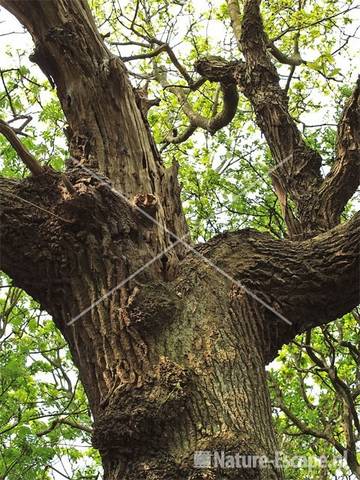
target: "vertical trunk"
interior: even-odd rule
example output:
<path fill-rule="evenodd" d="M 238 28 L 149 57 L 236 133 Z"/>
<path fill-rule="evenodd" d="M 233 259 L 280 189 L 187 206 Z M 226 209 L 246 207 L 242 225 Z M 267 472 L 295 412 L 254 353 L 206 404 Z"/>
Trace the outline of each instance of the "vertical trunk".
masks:
<path fill-rule="evenodd" d="M 272 425 L 270 405 L 265 375 L 263 315 L 256 305 L 237 289 L 231 289 L 229 282 L 221 282 L 215 272 L 209 273 L 207 279 L 190 277 L 185 271 L 169 290 L 162 285 L 154 286 L 139 294 L 128 310 L 132 334 L 130 339 L 132 355 L 127 355 L 129 370 L 142 372 L 126 382 L 119 378 L 115 389 L 99 410 L 94 426 L 94 444 L 100 451 L 103 459 L 106 480 L 225 479 L 237 479 L 278 480 L 282 478 L 280 471 L 271 466 L 259 468 L 255 460 L 252 469 L 249 458 L 241 469 L 241 464 L 233 465 L 230 458 L 222 465 L 222 455 L 245 456 L 265 456 L 270 459 L 274 458 L 275 440 Z M 194 453 L 198 451 L 216 452 L 211 469 L 194 468 Z M 139 336 L 144 348 L 140 351 Z M 137 326 L 131 326 L 136 318 Z"/>
<path fill-rule="evenodd" d="M 228 468 L 207 472 L 193 467 L 193 453 L 199 450 L 224 451 L 234 454 L 273 457 L 275 446 L 265 375 L 265 364 L 272 359 L 281 345 L 306 328 L 332 319 L 355 306 L 358 299 L 358 238 L 360 226 L 360 216 L 317 238 L 302 243 L 276 240 L 267 235 L 248 230 L 221 236 L 195 250 L 245 284 L 248 292 L 254 292 L 292 321 L 290 326 L 228 279 L 195 255 L 189 255 L 180 263 L 175 279 L 165 282 L 159 272 L 162 262 L 158 260 L 131 280 L 116 288 L 152 256 L 151 249 L 144 242 L 145 225 L 134 210 L 102 182 L 86 178 L 76 169 L 68 174 L 76 192 L 72 197 L 63 187 L 61 174 L 48 172 L 20 183 L 2 181 L 2 268 L 51 314 L 68 343 L 89 400 L 94 419 L 94 444 L 101 453 L 106 471 L 106 480 L 223 478 L 281 480 L 281 473 L 271 468 Z M 30 209 L 23 200 L 38 204 L 42 209 Z"/>
<path fill-rule="evenodd" d="M 36 47 L 30 59 L 38 64 L 55 88 L 68 123 L 66 133 L 72 158 L 68 165 L 69 169 L 79 164 L 95 175 L 105 176 L 112 186 L 132 203 L 146 210 L 150 199 L 155 205 L 153 213 L 157 223 L 149 226 L 146 241 L 155 255 L 173 243 L 174 239 L 164 231 L 164 227 L 181 238 L 188 231 L 181 207 L 176 165 L 168 169 L 164 167 L 150 131 L 146 117 L 141 108 L 141 102 L 131 85 L 125 66 L 122 61 L 108 50 L 96 27 L 86 0 L 47 2 L 36 0 L 1 0 L 2 4 L 19 19 L 32 35 Z M 172 268 L 183 255 L 184 247 L 180 244 L 168 254 L 168 268 Z"/>
<path fill-rule="evenodd" d="M 35 179 L 30 178 L 19 185 L 10 182 L 7 188 L 12 195 L 43 205 L 44 209 L 31 211 L 19 199 L 9 204 L 3 199 L 2 218 L 3 251 L 2 266 L 22 288 L 39 301 L 52 316 L 68 343 L 89 400 L 94 419 L 94 445 L 101 453 L 106 473 L 105 480 L 211 478 L 207 472 L 193 467 L 193 454 L 199 450 L 222 451 L 242 455 L 266 455 L 271 458 L 275 444 L 265 378 L 265 363 L 267 330 L 262 329 L 263 312 L 250 300 L 201 261 L 185 260 L 175 280 L 164 282 L 154 264 L 98 303 L 100 298 L 123 281 L 149 258 L 152 253 L 143 246 L 143 225 L 131 207 L 100 182 L 90 181 L 80 172 L 69 172 L 69 178 L 78 194 L 70 198 L 61 183 L 61 175 L 49 172 Z M 267 469 L 239 469 L 225 468 L 224 473 L 230 478 L 271 480 L 281 478 L 280 474 Z M 243 266 L 253 263 L 253 254 L 250 250 Z M 83 312 L 73 324 L 69 322 Z"/>

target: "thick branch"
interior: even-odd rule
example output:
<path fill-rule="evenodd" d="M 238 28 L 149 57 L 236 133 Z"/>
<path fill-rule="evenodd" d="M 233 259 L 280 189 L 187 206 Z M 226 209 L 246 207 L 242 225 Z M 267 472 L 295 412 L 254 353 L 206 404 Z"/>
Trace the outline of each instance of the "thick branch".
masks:
<path fill-rule="evenodd" d="M 63 1 L 20 0 L 15 2 L 8 0 L 0 0 L 1 5 L 13 13 L 31 34 L 35 45 L 31 60 L 37 63 L 52 84 L 56 86 L 59 99 L 68 122 L 67 134 L 70 144 L 70 152 L 73 157 L 99 169 L 113 180 L 114 174 L 113 170 L 125 165 L 129 162 L 129 152 L 144 150 L 146 140 L 139 135 L 136 144 L 124 128 L 125 122 L 131 124 L 129 131 L 138 131 L 143 124 L 141 115 L 136 108 L 136 101 L 123 64 L 109 52 L 96 28 L 88 5 L 85 0 Z M 111 165 L 112 161 L 118 165 Z"/>
<path fill-rule="evenodd" d="M 18 138 L 15 132 L 7 123 L 0 119 L 0 132 L 4 135 L 15 150 L 22 161 L 34 176 L 39 175 L 43 172 L 43 168 L 36 159 L 26 148 L 21 142 Z"/>
<path fill-rule="evenodd" d="M 283 64 L 287 64 L 293 66 L 297 66 L 306 63 L 301 57 L 297 49 L 292 56 L 287 55 L 277 48 L 274 41 L 270 40 L 266 35 L 266 42 L 267 46 L 272 54 L 279 62 Z M 234 34 L 241 51 L 241 43 L 242 21 L 242 17 L 238 0 L 227 0 L 228 7 L 228 11 L 231 19 L 231 23 Z"/>
<path fill-rule="evenodd" d="M 269 339 L 264 348 L 268 350 L 265 356 L 269 361 L 276 355 L 277 349 L 305 330 L 332 321 L 350 311 L 359 303 L 359 266 L 360 254 L 358 246 L 360 235 L 360 212 L 348 222 L 312 239 L 300 242 L 277 240 L 265 235 L 249 231 L 248 238 L 244 239 L 244 232 L 227 234 L 223 237 L 218 237 L 202 248 L 202 252 L 221 268 L 246 287 L 248 291 L 255 295 L 267 304 L 265 308 L 266 316 L 265 328 Z M 291 327 L 278 316 L 271 312 L 271 308 L 292 322 Z"/>
<path fill-rule="evenodd" d="M 320 193 L 324 215 L 329 216 L 329 223 L 336 224 L 346 204 L 355 192 L 359 185 L 360 181 L 360 77 L 359 77 L 352 95 L 345 107 L 338 127 L 337 144 L 337 157 L 328 175 L 325 179 L 322 187 Z"/>
<path fill-rule="evenodd" d="M 277 281 L 275 273 L 272 283 L 271 292 L 279 298 L 284 298 L 281 302 L 288 318 L 292 319 L 297 332 L 335 320 L 352 310 L 359 302 L 359 284 L 360 280 L 359 269 L 360 252 L 358 246 L 360 235 L 360 213 L 357 213 L 349 222 L 338 226 L 327 232 L 313 239 L 301 242 L 301 250 L 294 259 L 298 266 L 291 272 L 282 271 Z M 294 248 L 298 249 L 300 244 L 289 242 L 289 254 Z M 296 291 L 296 295 L 290 294 Z M 289 265 L 290 271 L 293 268 Z"/>
<path fill-rule="evenodd" d="M 306 145 L 297 127 L 288 110 L 288 101 L 285 93 L 280 86 L 278 74 L 270 59 L 267 47 L 267 41 L 260 14 L 260 0 L 246 0 L 244 8 L 244 15 L 241 36 L 241 47 L 246 60 L 246 71 L 240 70 L 237 75 L 238 81 L 245 94 L 249 99 L 254 109 L 258 124 L 266 138 L 276 164 L 272 172 L 279 198 L 283 206 L 284 213 L 288 208 L 288 197 L 293 200 L 297 208 L 297 218 L 292 222 L 288 222 L 288 228 L 293 235 L 299 234 L 299 231 L 320 231 L 322 227 L 322 219 L 314 214 L 314 207 L 321 182 L 320 168 L 321 164 L 321 158 L 319 154 Z"/>
<path fill-rule="evenodd" d="M 237 42 L 240 47 L 241 31 L 241 14 L 238 0 L 227 0 L 228 9 L 231 21 L 231 25 Z"/>

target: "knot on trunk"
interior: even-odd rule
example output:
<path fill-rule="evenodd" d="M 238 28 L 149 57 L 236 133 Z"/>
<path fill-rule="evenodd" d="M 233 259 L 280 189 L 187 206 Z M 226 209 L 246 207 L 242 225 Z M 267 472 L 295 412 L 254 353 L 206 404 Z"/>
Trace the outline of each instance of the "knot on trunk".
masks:
<path fill-rule="evenodd" d="M 154 371 L 148 374 L 140 387 L 132 387 L 121 385 L 116 389 L 104 411 L 100 413 L 94 424 L 93 444 L 100 452 L 110 453 L 114 456 L 120 455 L 130 451 L 144 452 L 153 449 L 167 448 L 169 440 L 177 432 L 177 424 L 182 417 L 181 412 L 185 411 L 191 393 L 192 385 L 190 372 L 163 356 Z"/>
<path fill-rule="evenodd" d="M 173 319 L 178 316 L 181 306 L 181 301 L 178 297 L 169 287 L 166 283 L 160 282 L 140 286 L 135 294 L 128 303 L 127 308 L 130 324 L 136 326 L 140 332 L 145 332 L 158 333 L 169 325 Z"/>

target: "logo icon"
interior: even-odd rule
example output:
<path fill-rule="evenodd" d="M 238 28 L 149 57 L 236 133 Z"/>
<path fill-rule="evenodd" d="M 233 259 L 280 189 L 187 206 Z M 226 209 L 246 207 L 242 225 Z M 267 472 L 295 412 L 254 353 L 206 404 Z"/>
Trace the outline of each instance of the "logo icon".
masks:
<path fill-rule="evenodd" d="M 194 467 L 197 468 L 211 468 L 211 452 L 209 451 L 196 451 L 194 454 Z"/>

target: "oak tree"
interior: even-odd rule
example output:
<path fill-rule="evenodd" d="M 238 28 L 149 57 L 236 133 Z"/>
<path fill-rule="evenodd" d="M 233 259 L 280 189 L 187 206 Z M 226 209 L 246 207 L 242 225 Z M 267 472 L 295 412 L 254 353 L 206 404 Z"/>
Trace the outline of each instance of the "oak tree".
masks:
<path fill-rule="evenodd" d="M 100 34 L 86 0 L 1 0 L 1 4 L 29 30 L 35 45 L 31 60 L 41 68 L 56 92 L 67 123 L 65 131 L 69 153 L 64 172 L 43 164 L 23 145 L 11 124 L 0 121 L 0 130 L 32 174 L 21 181 L 1 177 L 1 268 L 50 314 L 69 347 L 88 399 L 94 421 L 92 439 L 102 458 L 105 480 L 226 478 L 270 480 L 284 478 L 280 468 L 270 467 L 203 471 L 193 467 L 193 453 L 199 450 L 224 450 L 245 455 L 274 455 L 276 445 L 265 366 L 275 358 L 279 349 L 298 334 L 326 324 L 351 311 L 359 301 L 359 213 L 342 222 L 342 215 L 359 184 L 360 152 L 360 80 L 356 82 L 338 121 L 335 151 L 327 175 L 322 172 L 323 159 L 320 150 L 303 136 L 289 107 L 289 86 L 281 83 L 277 65 L 307 66 L 299 51 L 299 30 L 295 29 L 293 52 L 280 50 L 263 24 L 259 0 L 227 1 L 227 10 L 238 49 L 232 60 L 210 53 L 193 61 L 194 75 L 180 62 L 170 44 L 154 36 L 145 2 L 138 2 L 128 25 L 145 51 L 136 55 L 115 55 L 106 40 L 108 34 Z M 233 121 L 241 98 L 250 104 L 255 122 L 265 138 L 273 167 L 269 174 L 286 227 L 284 234 L 276 236 L 262 230 L 246 229 L 222 233 L 200 244 L 191 244 L 182 204 L 176 158 L 171 166 L 163 162 L 148 121 L 149 109 L 159 102 L 148 97 L 147 87 L 133 88 L 127 61 L 151 59 L 152 76 L 163 90 L 175 96 L 189 125 L 180 131 L 174 128 L 163 144 L 179 145 L 201 128 L 213 135 Z M 194 110 L 188 95 L 209 84 L 216 87 L 217 99 L 207 116 Z M 165 53 L 172 66 L 168 72 L 157 59 Z M 181 83 L 172 82 L 172 67 L 183 77 Z"/>

